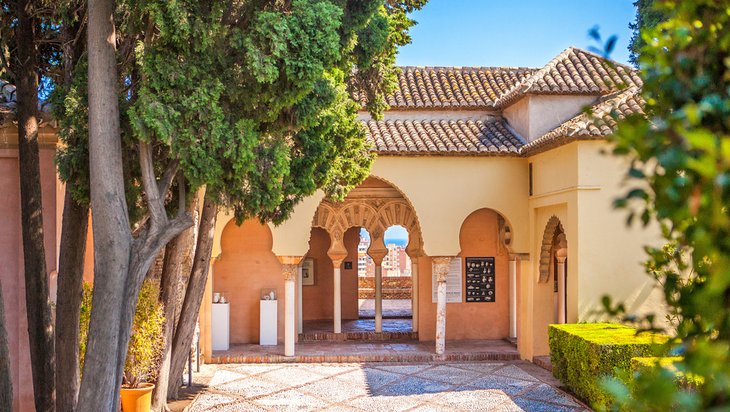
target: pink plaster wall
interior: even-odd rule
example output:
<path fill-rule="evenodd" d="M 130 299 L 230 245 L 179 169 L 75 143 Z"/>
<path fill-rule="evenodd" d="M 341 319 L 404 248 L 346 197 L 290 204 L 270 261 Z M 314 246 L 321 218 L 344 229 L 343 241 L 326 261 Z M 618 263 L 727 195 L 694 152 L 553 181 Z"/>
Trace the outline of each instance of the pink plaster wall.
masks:
<path fill-rule="evenodd" d="M 15 411 L 34 411 L 33 392 L 27 326 L 27 318 L 25 314 L 25 292 L 23 267 L 19 177 L 17 149 L 0 149 L 0 217 L 0 282 L 2 286 L 5 305 L 5 317 L 10 353 L 13 384 L 13 401 Z M 53 157 L 55 150 L 51 148 L 43 148 L 40 152 L 44 233 L 44 244 L 46 252 L 46 263 L 49 274 L 56 270 L 57 248 L 57 231 L 56 220 L 58 207 L 63 207 L 57 204 L 57 181 Z"/>
<path fill-rule="evenodd" d="M 322 228 L 312 228 L 310 238 L 310 248 L 305 257 L 314 259 L 315 284 L 310 286 L 302 286 L 302 311 L 304 320 L 320 320 L 333 319 L 334 295 L 334 288 L 333 284 L 334 272 L 331 260 L 327 254 L 330 244 L 329 234 Z M 344 269 L 343 262 L 341 273 L 341 289 L 342 319 L 358 319 L 357 247 L 359 240 L 359 228 L 352 227 L 344 233 L 344 241 L 348 254 L 344 261 L 349 261 L 353 263 L 352 269 Z"/>
<path fill-rule="evenodd" d="M 496 302 L 462 303 L 448 303 L 446 307 L 446 340 L 471 339 L 500 339 L 508 336 L 509 332 L 509 272 L 509 257 L 504 248 L 498 247 L 498 214 L 490 209 L 481 209 L 469 215 L 463 222 L 460 234 L 461 252 L 458 258 L 462 260 L 462 293 L 464 297 L 465 275 L 465 257 L 495 257 L 496 283 Z M 431 341 L 435 339 L 436 313 L 436 303 L 432 303 L 432 259 L 426 256 L 419 258 L 419 340 Z"/>
<path fill-rule="evenodd" d="M 260 224 L 257 220 L 248 220 L 238 227 L 233 219 L 224 229 L 221 240 L 222 255 L 213 265 L 213 292 L 222 293 L 230 303 L 230 343 L 259 343 L 260 301 L 260 288 L 275 288 L 278 300 L 278 340 L 283 343 L 284 299 L 284 279 L 280 262 L 271 250 L 272 244 L 272 235 L 268 226 Z"/>

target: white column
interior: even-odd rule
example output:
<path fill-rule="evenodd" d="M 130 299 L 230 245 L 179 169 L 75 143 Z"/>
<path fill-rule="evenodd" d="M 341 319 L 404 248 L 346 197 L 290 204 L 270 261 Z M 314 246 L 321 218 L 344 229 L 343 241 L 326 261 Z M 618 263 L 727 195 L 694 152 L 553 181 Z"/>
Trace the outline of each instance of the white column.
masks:
<path fill-rule="evenodd" d="M 517 281 L 517 257 L 511 257 L 509 263 L 509 335 L 512 339 L 517 337 L 517 290 L 518 286 Z"/>
<path fill-rule="evenodd" d="M 302 280 L 302 267 L 300 263 L 297 268 L 297 286 L 296 284 L 297 290 L 297 331 L 299 334 L 303 333 L 303 311 Z"/>
<path fill-rule="evenodd" d="M 418 268 L 417 257 L 412 257 L 411 275 L 412 279 L 412 332 L 418 332 L 419 309 L 418 306 L 419 302 L 418 277 Z"/>
<path fill-rule="evenodd" d="M 375 270 L 375 332 L 378 333 L 382 332 L 382 266 L 380 263 L 376 263 Z"/>
<path fill-rule="evenodd" d="M 566 274 L 565 265 L 566 257 L 557 257 L 557 267 L 558 287 L 558 323 L 562 324 L 566 323 Z"/>
<path fill-rule="evenodd" d="M 285 356 L 294 356 L 295 352 L 295 337 L 296 333 L 295 322 L 295 278 L 297 270 L 297 265 L 289 264 L 285 264 L 283 269 L 285 278 L 285 319 L 284 324 Z"/>
<path fill-rule="evenodd" d="M 333 316 L 334 324 L 334 333 L 341 333 L 341 261 L 333 262 L 334 266 L 334 312 Z"/>
<path fill-rule="evenodd" d="M 437 355 L 443 355 L 445 352 L 446 316 L 446 279 L 449 269 L 449 267 L 452 257 L 435 257 L 433 260 L 433 268 L 436 274 L 437 284 L 437 310 L 436 333 L 436 339 L 435 350 Z"/>

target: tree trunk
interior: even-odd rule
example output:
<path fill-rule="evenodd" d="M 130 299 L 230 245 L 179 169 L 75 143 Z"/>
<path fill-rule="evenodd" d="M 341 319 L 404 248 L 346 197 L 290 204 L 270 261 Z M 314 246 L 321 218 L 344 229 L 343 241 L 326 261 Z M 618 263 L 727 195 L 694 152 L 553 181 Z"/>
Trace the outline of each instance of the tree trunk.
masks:
<path fill-rule="evenodd" d="M 88 208 L 75 202 L 67 186 L 65 194 L 62 229 L 60 247 L 56 317 L 56 338 L 57 360 L 56 383 L 57 392 L 56 407 L 57 411 L 75 411 L 80 382 L 79 365 L 79 320 L 83 288 L 83 274 L 88 226 Z"/>
<path fill-rule="evenodd" d="M 200 220 L 195 256 L 182 307 L 179 320 L 176 328 L 173 341 L 168 390 L 168 397 L 176 399 L 180 385 L 186 360 L 189 355 L 197 319 L 207 280 L 214 237 L 217 214 L 216 199 L 206 193 L 202 214 Z"/>
<path fill-rule="evenodd" d="M 4 303 L 2 289 L 0 286 L 0 411 L 11 411 L 13 406 L 13 398 L 12 379 L 10 359 L 8 344 L 7 331 L 5 326 Z"/>
<path fill-rule="evenodd" d="M 160 300 L 164 306 L 166 324 L 165 322 L 163 350 L 161 356 L 161 362 L 153 395 L 152 407 L 153 411 L 168 411 L 167 405 L 167 395 L 172 349 L 172 341 L 174 336 L 176 312 L 179 299 L 180 284 L 184 260 L 187 253 L 192 244 L 189 240 L 193 233 L 192 228 L 181 233 L 166 246 L 161 279 Z M 191 214 L 197 206 L 197 196 L 188 209 Z"/>
<path fill-rule="evenodd" d="M 124 190 L 121 140 L 120 136 L 115 51 L 114 0 L 95 0 L 88 3 L 88 26 L 89 144 L 90 181 L 94 239 L 95 277 L 88 339 L 77 410 L 82 412 L 115 411 L 119 406 L 119 394 L 135 308 L 144 277 L 162 247 L 193 223 L 186 211 L 184 186 L 180 187 L 178 216 L 172 222 L 167 217 L 164 201 L 177 168 L 177 162 L 172 161 L 160 182 L 155 178 L 152 151 L 148 142 L 139 142 L 139 156 L 143 188 L 150 217 L 145 227 L 136 239 L 132 239 Z"/>
<path fill-rule="evenodd" d="M 17 12 L 16 38 L 17 44 L 15 73 L 17 82 L 19 164 L 20 180 L 22 227 L 26 305 L 35 405 L 37 411 L 53 411 L 55 407 L 55 357 L 51 306 L 44 245 L 43 218 L 38 139 L 38 79 L 36 70 L 35 25 L 34 12 L 31 0 L 21 0 L 16 4 Z"/>
<path fill-rule="evenodd" d="M 90 183 L 94 242 L 94 268 L 95 274 L 89 332 L 81 385 L 78 400 L 78 411 L 117 411 L 121 373 L 118 367 L 119 361 L 120 330 L 124 305 L 128 303 L 125 298 L 125 286 L 129 270 L 132 247 L 132 240 L 122 177 L 122 153 L 119 125 L 115 47 L 116 40 L 113 16 L 114 0 L 93 0 L 88 2 L 88 26 L 87 30 L 88 52 L 89 126 Z"/>

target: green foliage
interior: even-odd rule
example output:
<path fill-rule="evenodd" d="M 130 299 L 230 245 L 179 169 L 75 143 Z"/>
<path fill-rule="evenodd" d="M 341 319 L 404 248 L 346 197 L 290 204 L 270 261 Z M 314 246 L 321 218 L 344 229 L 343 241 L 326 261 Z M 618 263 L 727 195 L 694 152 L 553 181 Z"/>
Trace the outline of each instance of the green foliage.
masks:
<path fill-rule="evenodd" d="M 645 223 L 658 222 L 667 244 L 665 248 L 648 248 L 647 271 L 658 280 L 676 323 L 676 336 L 680 342 L 672 351 L 685 359 L 675 364 L 682 373 L 703 378 L 705 383 L 692 392 L 672 390 L 673 375 L 655 370 L 651 373 L 656 384 L 637 387 L 633 398 L 628 395 L 618 397 L 617 401 L 637 410 L 654 410 L 649 399 L 662 398 L 669 404 L 689 410 L 730 409 L 730 261 L 730 219 L 727 206 L 730 202 L 730 62 L 730 9 L 726 3 L 710 0 L 682 1 L 656 1 L 666 21 L 654 28 L 642 27 L 641 37 L 646 44 L 640 49 L 639 64 L 644 84 L 643 91 L 648 119 L 636 116 L 621 122 L 615 136 L 616 154 L 628 156 L 632 162 L 627 178 L 633 190 L 616 204 L 642 217 Z"/>
<path fill-rule="evenodd" d="M 80 309 L 79 326 L 79 363 L 80 373 L 82 373 L 84 364 L 86 347 L 88 339 L 88 332 L 90 323 L 91 309 L 93 288 L 92 283 L 84 282 Z"/>
<path fill-rule="evenodd" d="M 60 144 L 56 152 L 56 164 L 60 179 L 69 184 L 69 190 L 76 201 L 83 205 L 90 205 L 88 155 L 88 97 L 86 75 L 87 67 L 86 60 L 82 59 L 77 65 L 77 74 L 72 77 L 72 83 L 68 85 L 57 85 L 50 96 L 54 117 L 58 122 L 58 133 Z"/>
<path fill-rule="evenodd" d="M 136 308 L 133 323 L 132 332 L 128 348 L 124 371 L 124 384 L 134 387 L 143 382 L 154 382 L 158 371 L 163 342 L 163 329 L 165 321 L 163 305 L 159 301 L 159 285 L 157 281 L 148 279 L 143 282 Z M 83 371 L 84 357 L 86 349 L 91 312 L 93 287 L 91 283 L 84 282 L 80 316 L 79 354 L 81 371 Z"/>
<path fill-rule="evenodd" d="M 641 34 L 641 30 L 646 30 L 654 28 L 663 21 L 666 17 L 665 13 L 655 7 L 655 0 L 637 0 L 633 2 L 637 10 L 635 21 L 629 24 L 629 28 L 634 30 L 628 48 L 630 52 L 629 61 L 635 65 L 639 64 L 639 55 L 640 51 L 646 44 Z"/>
<path fill-rule="evenodd" d="M 577 395 L 597 408 L 604 407 L 610 403 L 609 393 L 601 387 L 601 379 L 613 376 L 620 370 L 630 370 L 632 357 L 656 355 L 661 354 L 662 346 L 667 340 L 667 336 L 651 333 L 637 333 L 636 329 L 618 324 L 604 323 L 593 323 L 591 324 L 565 324 L 549 326 L 549 339 L 550 353 L 554 376 L 560 380 Z"/>
<path fill-rule="evenodd" d="M 178 162 L 190 193 L 203 185 L 222 205 L 233 210 L 239 221 L 255 216 L 264 221 L 283 222 L 300 200 L 321 188 L 333 199 L 340 199 L 367 176 L 373 159 L 361 124 L 355 119 L 361 103 L 353 101 L 352 94 L 366 97 L 366 106 L 376 118 L 386 108 L 384 96 L 395 88 L 398 70 L 394 66 L 397 48 L 409 42 L 408 30 L 414 23 L 406 14 L 425 5 L 425 0 L 296 0 L 289 2 L 268 2 L 217 0 L 211 2 L 151 0 L 126 0 L 117 2 L 118 49 L 121 122 L 125 152 L 125 175 L 130 213 L 142 214 L 144 209 L 136 161 L 136 145 L 140 140 L 153 144 L 158 176 L 170 162 Z M 59 89 L 57 100 L 60 133 L 66 145 L 59 155 L 61 178 L 78 186 L 73 193 L 81 201 L 88 200 L 86 137 L 85 72 L 80 61 L 75 71 L 81 78 L 70 87 Z"/>
<path fill-rule="evenodd" d="M 164 312 L 164 307 L 159 300 L 159 282 L 147 279 L 142 286 L 135 312 L 130 340 L 124 368 L 124 380 L 126 384 L 133 388 L 144 382 L 152 382 L 156 380 L 156 374 L 159 369 L 160 358 L 163 346 L 163 329 L 165 321 Z"/>

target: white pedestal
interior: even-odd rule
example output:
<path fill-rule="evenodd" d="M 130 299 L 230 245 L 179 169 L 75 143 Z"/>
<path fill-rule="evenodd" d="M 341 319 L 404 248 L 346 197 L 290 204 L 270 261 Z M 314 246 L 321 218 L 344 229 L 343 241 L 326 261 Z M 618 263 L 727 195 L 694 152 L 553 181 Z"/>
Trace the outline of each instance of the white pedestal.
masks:
<path fill-rule="evenodd" d="M 260 345 L 277 345 L 277 339 L 278 321 L 277 316 L 278 304 L 278 300 L 260 300 Z"/>
<path fill-rule="evenodd" d="M 212 318 L 212 351 L 229 350 L 229 334 L 230 312 L 230 305 L 227 303 L 213 303 L 211 316 Z"/>

